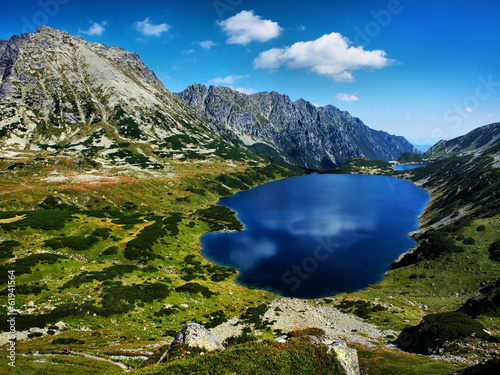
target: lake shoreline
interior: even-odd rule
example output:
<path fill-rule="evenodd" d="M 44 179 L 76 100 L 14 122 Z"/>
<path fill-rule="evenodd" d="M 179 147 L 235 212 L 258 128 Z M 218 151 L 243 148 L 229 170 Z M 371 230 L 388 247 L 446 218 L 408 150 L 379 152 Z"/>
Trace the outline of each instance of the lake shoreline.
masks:
<path fill-rule="evenodd" d="M 360 290 L 371 284 L 380 282 L 384 277 L 388 267 L 394 262 L 394 258 L 387 259 L 395 248 L 387 252 L 384 248 L 408 241 L 402 239 L 403 233 L 392 236 L 394 230 L 402 231 L 404 226 L 413 225 L 419 229 L 420 218 L 427 204 L 422 209 L 419 202 L 429 202 L 429 194 L 410 181 L 398 178 L 385 176 L 370 176 L 371 180 L 367 180 L 367 175 L 325 175 L 311 174 L 300 178 L 306 178 L 304 189 L 298 188 L 290 183 L 291 179 L 283 179 L 264 184 L 223 198 L 217 203 L 233 210 L 244 228 L 238 232 L 221 232 L 215 233 L 209 232 L 200 237 L 202 248 L 201 255 L 213 263 L 235 268 L 238 272 L 234 280 L 241 286 L 256 288 L 285 297 L 304 299 L 315 299 L 340 294 L 348 290 Z M 311 258 L 315 241 L 311 234 L 329 227 L 347 230 L 340 238 L 355 237 L 346 244 L 346 250 L 354 246 L 364 253 L 362 260 L 367 264 L 364 258 L 371 255 L 373 264 L 368 276 L 362 270 L 363 278 L 357 279 L 339 265 L 353 263 L 346 256 L 345 249 L 339 253 L 333 252 L 328 262 L 335 260 L 336 267 L 324 275 L 331 283 L 325 286 L 321 283 L 321 291 L 308 293 L 306 284 L 315 285 L 317 274 L 331 268 L 331 264 Z M 308 210 L 321 212 L 319 224 L 311 223 L 308 214 L 294 212 L 288 215 L 281 207 L 276 211 L 265 211 L 282 195 L 289 195 L 296 198 L 286 205 L 304 206 L 295 190 L 309 190 L 327 180 L 326 176 L 339 185 L 327 186 L 330 190 L 320 186 L 316 199 L 323 200 L 318 208 L 305 204 Z M 265 213 L 266 221 L 275 216 L 294 217 L 291 222 L 275 223 L 271 221 L 273 226 L 278 228 L 278 237 L 287 239 L 286 252 L 282 252 L 282 245 L 273 243 L 274 232 L 265 227 L 261 228 L 253 215 L 260 214 L 260 209 Z M 359 211 L 359 208 L 349 209 L 344 204 L 348 195 L 353 200 L 358 201 L 369 194 L 377 203 L 366 203 L 369 215 L 359 217 L 349 211 Z M 247 196 L 252 189 L 253 199 L 263 194 L 264 185 L 278 190 L 273 199 L 264 195 L 262 203 L 245 203 L 243 207 L 237 208 L 237 202 Z M 392 211 L 390 221 L 394 227 L 382 220 L 376 225 L 371 216 L 383 215 L 399 206 L 404 206 L 404 215 L 400 217 Z M 365 221 L 378 227 L 368 234 L 360 227 Z M 246 243 L 256 242 L 247 250 L 240 250 L 242 241 Z M 296 230 L 307 237 L 309 242 L 294 237 Z M 277 256 L 290 258 L 288 267 L 281 264 L 284 260 L 278 260 Z M 332 204 L 337 208 L 332 211 L 324 211 L 323 205 Z M 311 273 L 301 275 L 296 272 L 301 266 Z M 404 237 L 413 242 L 410 236 L 413 232 L 404 230 Z M 305 253 L 297 246 L 302 240 L 306 244 Z M 323 235 L 330 240 L 333 232 L 327 230 Z M 412 219 L 411 210 L 420 212 L 419 216 Z M 219 249 L 228 247 L 232 253 L 225 254 Z M 252 268 L 256 263 L 262 269 L 258 271 Z M 380 195 L 385 196 L 386 202 L 380 200 Z M 388 235 L 380 237 L 379 230 Z M 386 205 L 394 205 L 393 209 L 387 209 Z M 320 193 L 332 190 L 326 196 Z M 297 294 L 291 294 L 300 288 L 301 292 Z M 336 288 L 333 280 L 339 280 Z M 379 259 L 380 252 L 386 256 Z M 215 253 L 209 247 L 217 248 Z M 379 272 L 382 263 L 386 265 Z M 360 284 L 367 278 L 364 286 Z M 272 274 L 263 276 L 267 271 Z M 382 189 L 378 194 L 375 189 Z M 346 282 L 355 284 L 347 286 Z M 240 262 L 235 265 L 235 259 Z"/>

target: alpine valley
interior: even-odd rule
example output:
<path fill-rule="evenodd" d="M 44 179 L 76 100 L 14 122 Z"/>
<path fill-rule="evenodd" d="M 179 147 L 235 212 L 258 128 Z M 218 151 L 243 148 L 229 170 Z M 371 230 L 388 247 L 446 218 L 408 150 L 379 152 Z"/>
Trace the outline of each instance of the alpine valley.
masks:
<path fill-rule="evenodd" d="M 368 128 L 361 120 L 333 106 L 317 107 L 302 99 L 292 102 L 288 96 L 272 92 L 247 95 L 228 88 L 195 84 L 178 94 L 171 93 L 135 53 L 87 41 L 44 25 L 35 32 L 0 41 L 0 329 L 0 365 L 4 374 L 117 374 L 131 370 L 139 374 L 235 373 L 290 374 L 318 373 L 318 365 L 333 374 L 448 374 L 479 363 L 475 370 L 498 366 L 500 331 L 500 208 L 499 204 L 500 124 L 485 125 L 459 138 L 440 142 L 422 155 L 404 138 Z M 277 179 L 315 172 L 377 174 L 407 179 L 427 190 L 432 197 L 420 218 L 418 231 L 411 234 L 417 245 L 395 261 L 381 282 L 361 290 L 313 300 L 288 299 L 263 290 L 243 287 L 235 282 L 236 270 L 211 263 L 200 255 L 200 236 L 209 231 L 242 230 L 234 212 L 216 204 L 219 198 Z M 191 347 L 186 335 L 194 321 L 212 332 L 199 331 L 195 335 L 219 339 L 215 352 L 209 344 Z M 16 368 L 9 366 L 10 318 L 15 317 Z M 388 161 L 425 162 L 425 167 L 395 172 Z"/>

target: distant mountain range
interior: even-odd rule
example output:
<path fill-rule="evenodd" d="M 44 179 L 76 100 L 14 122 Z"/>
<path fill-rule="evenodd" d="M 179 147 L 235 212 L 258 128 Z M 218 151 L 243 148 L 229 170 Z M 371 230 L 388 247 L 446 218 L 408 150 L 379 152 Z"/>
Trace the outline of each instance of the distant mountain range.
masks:
<path fill-rule="evenodd" d="M 247 95 L 228 88 L 211 86 L 207 89 L 204 85 L 195 84 L 178 94 L 185 102 L 212 121 L 221 124 L 255 152 L 308 168 L 321 170 L 330 169 L 354 156 L 365 156 L 371 159 L 395 160 L 404 152 L 419 152 L 405 138 L 374 130 L 365 125 L 361 120 L 333 106 L 317 107 L 302 99 L 292 102 L 288 96 L 273 92 L 269 93 L 265 92 Z"/>
<path fill-rule="evenodd" d="M 275 92 L 246 95 L 224 87 L 191 86 L 177 96 L 168 91 L 150 69 L 144 65 L 137 54 L 122 49 L 89 42 L 62 31 L 43 26 L 34 33 L 14 36 L 9 41 L 0 41 L 0 148 L 4 151 L 50 151 L 68 155 L 90 157 L 103 165 L 124 166 L 131 165 L 148 169 L 160 168 L 164 159 L 205 159 L 211 157 L 240 158 L 244 155 L 259 155 L 267 160 L 285 161 L 303 167 L 321 170 L 330 169 L 354 156 L 364 155 L 369 158 L 386 160 L 395 159 L 404 152 L 418 152 L 406 139 L 371 129 L 360 120 L 332 106 L 318 108 L 303 100 L 293 102 L 286 96 Z"/>

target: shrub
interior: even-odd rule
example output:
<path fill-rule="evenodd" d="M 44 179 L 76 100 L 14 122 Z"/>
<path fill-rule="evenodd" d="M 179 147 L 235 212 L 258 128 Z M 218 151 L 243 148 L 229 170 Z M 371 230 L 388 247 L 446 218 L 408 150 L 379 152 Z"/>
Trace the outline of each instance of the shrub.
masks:
<path fill-rule="evenodd" d="M 167 316 L 174 314 L 181 309 L 177 306 L 175 305 L 170 307 L 161 309 L 153 314 L 158 317 Z"/>
<path fill-rule="evenodd" d="M 116 246 L 112 246 L 108 248 L 104 250 L 104 251 L 100 254 L 104 256 L 109 255 L 113 255 L 118 253 L 119 248 Z"/>
<path fill-rule="evenodd" d="M 170 216 L 163 219 L 163 224 L 165 229 L 169 231 L 171 236 L 177 236 L 179 233 L 178 225 L 182 220 L 182 214 L 177 212 L 172 212 Z"/>
<path fill-rule="evenodd" d="M 99 242 L 98 238 L 92 234 L 86 237 L 78 236 L 66 237 L 62 237 L 50 239 L 45 241 L 43 246 L 52 248 L 54 250 L 65 248 L 69 248 L 73 250 L 80 251 L 87 250 Z"/>
<path fill-rule="evenodd" d="M 487 228 L 483 225 L 481 225 L 477 227 L 477 231 L 479 232 L 487 230 L 485 229 Z"/>
<path fill-rule="evenodd" d="M 319 338 L 325 335 L 325 331 L 323 329 L 315 327 L 309 327 L 302 329 L 298 330 L 294 330 L 287 333 L 288 338 L 296 337 L 311 336 L 315 336 Z"/>
<path fill-rule="evenodd" d="M 450 253 L 457 253 L 462 251 L 461 247 L 456 244 L 453 238 L 449 236 L 449 234 L 443 231 L 434 230 L 436 231 L 428 231 L 422 236 L 418 238 L 419 247 L 418 247 L 417 251 L 426 259 L 432 260 L 437 258 L 443 254 Z"/>
<path fill-rule="evenodd" d="M 122 277 L 124 274 L 133 272 L 135 270 L 139 270 L 139 267 L 132 265 L 114 265 L 101 270 L 103 271 L 87 272 L 83 272 L 76 276 L 72 279 L 65 283 L 61 288 L 62 289 L 73 287 L 78 287 L 82 284 L 92 282 L 95 280 L 103 282 L 103 285 L 107 284 L 110 285 L 113 283 L 111 280 Z"/>
<path fill-rule="evenodd" d="M 80 344 L 84 344 L 84 341 L 73 338 L 60 338 L 52 340 L 52 344 L 55 345 L 61 345 Z"/>
<path fill-rule="evenodd" d="M 36 295 L 40 294 L 43 290 L 48 290 L 48 288 L 46 285 L 40 286 L 35 285 L 19 284 L 21 285 L 16 285 L 15 290 L 16 294 L 25 295 L 29 295 L 31 294 Z M 0 293 L 0 295 L 8 295 L 8 288 L 4 288 Z"/>
<path fill-rule="evenodd" d="M 100 237 L 105 240 L 109 238 L 111 233 L 112 233 L 112 230 L 108 228 L 98 228 L 93 231 L 92 235 L 96 237 Z"/>
<path fill-rule="evenodd" d="M 0 242 L 0 259 L 11 258 L 13 255 L 14 248 L 21 246 L 21 242 L 9 240 L 7 241 Z"/>
<path fill-rule="evenodd" d="M 239 317 L 242 321 L 248 324 L 254 324 L 255 329 L 263 329 L 268 327 L 272 322 L 268 320 L 264 320 L 263 317 L 266 312 L 268 308 L 267 304 L 263 303 L 255 307 L 250 307 Z"/>
<path fill-rule="evenodd" d="M 214 179 L 218 181 L 231 188 L 239 189 L 243 190 L 248 189 L 248 188 L 249 187 L 239 180 L 236 179 L 225 174 L 221 174 Z"/>
<path fill-rule="evenodd" d="M 250 342 L 257 341 L 257 339 L 254 334 L 250 334 L 246 332 L 242 332 L 240 335 L 234 336 L 229 337 L 224 340 L 223 344 L 226 348 L 241 344 L 247 343 Z"/>
<path fill-rule="evenodd" d="M 374 312 L 383 311 L 387 310 L 386 308 L 380 305 L 374 305 L 369 302 L 361 300 L 342 300 L 338 305 L 339 309 L 343 312 L 349 313 L 350 312 L 363 319 L 370 319 L 370 314 Z"/>
<path fill-rule="evenodd" d="M 208 329 L 217 327 L 218 325 L 222 324 L 228 320 L 228 319 L 223 310 L 219 310 L 209 314 L 205 314 L 204 317 L 210 319 L 204 324 L 203 325 Z"/>
<path fill-rule="evenodd" d="M 127 243 L 124 252 L 125 257 L 130 260 L 137 260 L 146 261 L 162 257 L 153 253 L 152 250 L 153 245 L 157 242 L 159 238 L 167 234 L 166 230 L 163 228 L 161 219 L 157 218 L 155 223 L 145 227 L 136 237 Z"/>
<path fill-rule="evenodd" d="M 500 240 L 497 240 L 491 244 L 488 250 L 489 254 L 489 258 L 494 261 L 499 261 L 500 263 Z"/>
<path fill-rule="evenodd" d="M 208 223 L 211 231 L 217 231 L 225 229 L 220 223 L 224 223 L 229 230 L 243 230 L 243 225 L 238 220 L 235 216 L 235 212 L 225 207 L 216 205 L 205 209 L 197 210 L 195 214 L 199 215 L 201 220 Z"/>
<path fill-rule="evenodd" d="M 53 210 L 56 209 L 67 209 L 70 207 L 61 200 L 52 196 L 49 196 L 41 203 L 39 205 L 40 208 Z"/>
<path fill-rule="evenodd" d="M 466 245 L 472 245 L 476 243 L 474 242 L 476 242 L 474 238 L 470 237 L 466 238 L 465 238 L 463 242 Z"/>
<path fill-rule="evenodd" d="M 218 293 L 210 291 L 207 287 L 201 285 L 195 282 L 189 282 L 191 283 L 187 283 L 180 286 L 175 289 L 176 292 L 184 292 L 192 294 L 196 294 L 198 293 L 202 294 L 204 298 L 209 298 L 218 294 Z"/>
<path fill-rule="evenodd" d="M 25 229 L 28 227 L 35 229 L 39 229 L 47 231 L 52 230 L 63 229 L 66 223 L 71 221 L 73 212 L 66 210 L 58 210 L 46 209 L 48 210 L 43 210 L 20 212 L 16 212 L 17 215 L 26 215 L 23 219 L 13 222 L 0 224 L 0 228 L 1 228 L 7 231 L 11 231 L 17 229 Z"/>

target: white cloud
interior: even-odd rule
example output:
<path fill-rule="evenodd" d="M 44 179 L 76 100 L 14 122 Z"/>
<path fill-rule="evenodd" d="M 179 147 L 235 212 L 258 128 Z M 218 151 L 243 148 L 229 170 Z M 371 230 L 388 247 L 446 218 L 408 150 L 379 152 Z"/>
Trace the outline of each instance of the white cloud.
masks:
<path fill-rule="evenodd" d="M 207 41 L 203 41 L 199 42 L 199 45 L 203 48 L 208 50 L 217 45 L 216 43 L 215 43 L 211 40 L 205 40 Z"/>
<path fill-rule="evenodd" d="M 407 119 L 411 119 L 411 116 L 410 115 L 406 115 L 405 118 Z"/>
<path fill-rule="evenodd" d="M 340 93 L 336 95 L 335 98 L 342 101 L 349 102 L 359 101 L 359 98 L 356 96 L 351 94 L 345 93 Z"/>
<path fill-rule="evenodd" d="M 257 93 L 258 91 L 254 89 L 250 88 L 244 88 L 240 87 L 235 89 L 236 91 L 249 95 Z"/>
<path fill-rule="evenodd" d="M 308 69 L 316 74 L 329 76 L 336 81 L 343 82 L 352 82 L 354 79 L 352 71 L 367 68 L 382 68 L 396 62 L 386 57 L 386 52 L 382 50 L 378 50 L 366 51 L 362 46 L 358 47 L 353 46 L 349 39 L 344 37 L 340 34 L 335 32 L 330 34 L 326 34 L 316 40 L 296 43 L 291 46 L 283 48 L 274 48 L 260 53 L 253 63 L 255 69 L 267 69 L 274 70 L 284 65 L 290 69 Z"/>
<path fill-rule="evenodd" d="M 494 117 L 494 115 L 492 114 L 487 114 L 487 117 Z"/>
<path fill-rule="evenodd" d="M 300 31 L 305 31 L 306 29 L 306 27 L 302 25 L 301 25 L 297 27 L 297 30 Z"/>
<path fill-rule="evenodd" d="M 78 30 L 82 33 L 91 36 L 101 36 L 102 34 L 105 30 L 105 26 L 107 25 L 107 21 L 100 22 L 102 23 L 93 22 L 89 29 L 85 31 L 83 30 Z"/>
<path fill-rule="evenodd" d="M 261 16 L 255 15 L 253 11 L 241 11 L 241 12 L 225 20 L 217 22 L 222 28 L 225 33 L 228 37 L 227 44 L 235 44 L 246 45 L 253 41 L 264 42 L 279 36 L 282 30 L 278 23 L 270 20 L 263 20 Z"/>
<path fill-rule="evenodd" d="M 240 80 L 245 78 L 249 78 L 249 75 L 229 75 L 223 78 L 216 78 L 209 81 L 210 84 L 216 84 L 214 85 L 221 84 L 233 84 L 235 81 Z"/>
<path fill-rule="evenodd" d="M 473 111 L 473 109 L 467 107 L 466 109 L 465 107 L 463 111 L 465 112 L 472 113 Z"/>
<path fill-rule="evenodd" d="M 165 23 L 155 25 L 151 23 L 150 24 L 150 19 L 149 17 L 144 20 L 145 21 L 136 22 L 135 25 L 138 31 L 144 35 L 149 36 L 154 36 L 159 37 L 164 33 L 169 31 L 171 27 L 171 26 Z"/>
<path fill-rule="evenodd" d="M 182 52 L 185 54 L 191 54 L 195 51 L 192 49 L 188 49 L 190 50 L 183 50 Z"/>

